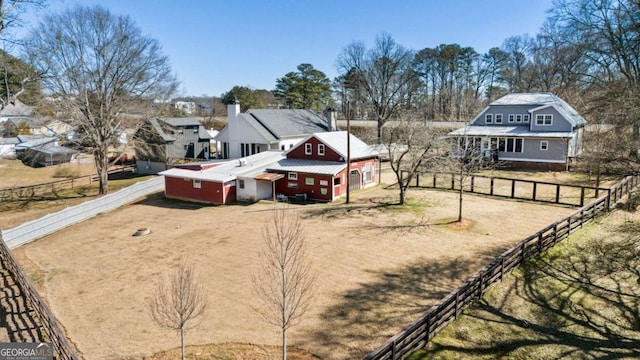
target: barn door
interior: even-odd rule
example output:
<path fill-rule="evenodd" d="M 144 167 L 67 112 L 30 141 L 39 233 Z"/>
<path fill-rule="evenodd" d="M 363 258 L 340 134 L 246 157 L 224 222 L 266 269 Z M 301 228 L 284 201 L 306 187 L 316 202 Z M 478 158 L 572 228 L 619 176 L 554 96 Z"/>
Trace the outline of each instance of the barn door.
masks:
<path fill-rule="evenodd" d="M 362 185 L 360 173 L 356 170 L 351 170 L 349 177 L 349 191 L 360 190 Z"/>

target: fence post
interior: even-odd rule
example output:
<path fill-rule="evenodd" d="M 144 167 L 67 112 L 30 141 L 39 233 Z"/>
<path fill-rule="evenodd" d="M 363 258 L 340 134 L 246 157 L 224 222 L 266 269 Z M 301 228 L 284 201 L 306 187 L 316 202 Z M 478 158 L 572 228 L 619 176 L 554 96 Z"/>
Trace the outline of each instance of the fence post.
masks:
<path fill-rule="evenodd" d="M 428 314 L 426 317 L 425 325 L 426 337 L 425 335 L 426 342 L 427 344 L 430 340 L 430 338 L 431 330 L 430 332 L 431 318 L 431 314 Z"/>
<path fill-rule="evenodd" d="M 515 196 L 515 180 L 512 179 L 511 182 L 512 182 L 511 187 L 511 198 L 514 198 Z"/>
<path fill-rule="evenodd" d="M 611 188 L 607 189 L 607 200 L 606 204 L 607 212 L 609 212 L 611 208 Z"/>
<path fill-rule="evenodd" d="M 555 203 L 559 203 L 560 197 L 560 186 L 558 183 L 556 186 L 556 196 Z"/>
<path fill-rule="evenodd" d="M 416 187 L 419 187 L 420 185 L 419 181 L 420 177 L 420 175 L 418 172 L 416 175 Z"/>
<path fill-rule="evenodd" d="M 459 301 L 459 291 L 456 291 L 455 304 L 455 310 L 454 319 L 457 319 L 458 315 Z"/>
<path fill-rule="evenodd" d="M 494 193 L 494 179 L 492 176 L 490 179 L 490 195 L 493 195 Z"/>
<path fill-rule="evenodd" d="M 436 186 L 436 173 L 433 173 L 433 187 L 435 190 Z"/>
<path fill-rule="evenodd" d="M 452 175 L 451 180 L 451 190 L 454 190 L 455 188 L 455 175 L 454 173 L 450 174 Z"/>
<path fill-rule="evenodd" d="M 475 177 L 473 174 L 471 177 L 471 193 L 474 193 L 474 183 Z"/>
<path fill-rule="evenodd" d="M 583 207 L 584 205 L 585 189 L 584 187 L 581 187 L 580 202 L 580 207 Z"/>
<path fill-rule="evenodd" d="M 533 196 L 533 201 L 536 201 L 537 186 L 537 182 L 534 182 L 533 185 L 533 191 L 532 198 Z"/>
<path fill-rule="evenodd" d="M 543 248 L 543 244 L 542 243 L 543 239 L 543 235 L 541 231 L 538 235 L 538 253 L 541 253 Z"/>
<path fill-rule="evenodd" d="M 557 223 L 554 223 L 553 232 L 554 235 L 553 240 L 553 244 L 555 245 L 557 241 Z"/>
<path fill-rule="evenodd" d="M 503 281 L 504 273 L 504 258 L 505 257 L 501 256 L 501 260 L 500 275 L 500 281 Z"/>
<path fill-rule="evenodd" d="M 391 355 L 392 360 L 396 360 L 396 342 L 395 338 L 392 342 Z"/>

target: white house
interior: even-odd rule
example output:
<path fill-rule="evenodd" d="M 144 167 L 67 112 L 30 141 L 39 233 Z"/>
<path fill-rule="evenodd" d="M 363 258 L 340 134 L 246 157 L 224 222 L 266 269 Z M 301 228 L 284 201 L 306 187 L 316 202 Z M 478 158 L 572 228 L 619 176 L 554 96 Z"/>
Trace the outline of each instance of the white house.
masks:
<path fill-rule="evenodd" d="M 247 156 L 270 150 L 288 150 L 311 134 L 336 130 L 335 121 L 335 111 L 328 112 L 328 116 L 324 117 L 309 110 L 297 109 L 251 109 L 244 113 L 240 113 L 240 104 L 236 102 L 227 106 L 228 112 L 228 124 L 216 137 L 218 151 L 220 157 L 233 159 Z"/>

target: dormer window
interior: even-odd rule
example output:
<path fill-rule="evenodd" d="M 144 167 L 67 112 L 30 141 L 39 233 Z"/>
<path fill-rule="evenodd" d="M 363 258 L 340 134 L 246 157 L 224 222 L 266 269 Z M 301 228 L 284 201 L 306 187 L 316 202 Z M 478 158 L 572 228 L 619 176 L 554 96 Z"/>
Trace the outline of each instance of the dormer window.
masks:
<path fill-rule="evenodd" d="M 502 123 L 503 121 L 503 115 L 501 114 L 496 114 L 495 117 L 495 123 Z"/>
<path fill-rule="evenodd" d="M 493 123 L 493 114 L 486 114 L 485 117 L 485 122 L 486 124 L 490 124 Z"/>
<path fill-rule="evenodd" d="M 524 123 L 527 123 L 528 124 L 530 120 L 530 114 L 524 114 Z"/>
<path fill-rule="evenodd" d="M 318 155 L 320 156 L 324 156 L 325 152 L 325 145 L 323 144 L 318 144 Z"/>
<path fill-rule="evenodd" d="M 536 125 L 547 126 L 548 126 L 552 125 L 552 121 L 553 115 L 549 114 L 539 114 L 537 115 L 536 116 Z"/>
<path fill-rule="evenodd" d="M 312 144 L 310 143 L 305 143 L 305 155 L 311 155 L 312 153 Z"/>
<path fill-rule="evenodd" d="M 508 122 L 510 123 L 514 123 L 515 119 L 515 115 L 513 114 L 509 114 L 508 117 Z"/>
<path fill-rule="evenodd" d="M 522 114 L 516 114 L 515 117 L 517 123 L 521 123 L 522 121 Z"/>

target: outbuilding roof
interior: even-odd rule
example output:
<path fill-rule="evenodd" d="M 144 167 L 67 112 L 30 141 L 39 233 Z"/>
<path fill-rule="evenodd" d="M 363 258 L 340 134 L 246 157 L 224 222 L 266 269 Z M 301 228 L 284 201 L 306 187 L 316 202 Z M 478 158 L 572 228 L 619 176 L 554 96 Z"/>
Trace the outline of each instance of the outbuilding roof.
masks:
<path fill-rule="evenodd" d="M 280 171 L 295 172 L 315 174 L 322 174 L 335 176 L 336 175 L 346 168 L 347 164 L 342 162 L 332 162 L 316 160 L 292 159 L 283 159 L 272 165 L 266 170 L 275 171 Z"/>
<path fill-rule="evenodd" d="M 249 156 L 241 159 L 231 160 L 212 168 L 201 170 L 191 170 L 174 168 L 158 173 L 161 175 L 172 177 L 176 177 L 188 179 L 197 179 L 209 181 L 222 182 L 232 181 L 239 176 L 252 176 L 264 171 L 267 167 L 281 159 L 284 158 L 283 152 L 278 150 L 267 151 Z"/>

